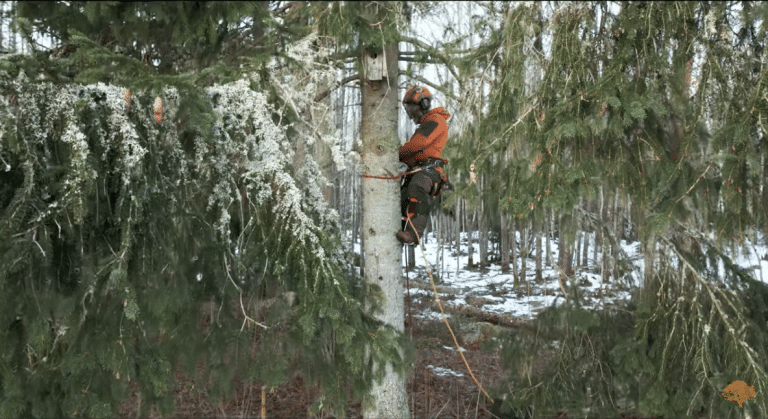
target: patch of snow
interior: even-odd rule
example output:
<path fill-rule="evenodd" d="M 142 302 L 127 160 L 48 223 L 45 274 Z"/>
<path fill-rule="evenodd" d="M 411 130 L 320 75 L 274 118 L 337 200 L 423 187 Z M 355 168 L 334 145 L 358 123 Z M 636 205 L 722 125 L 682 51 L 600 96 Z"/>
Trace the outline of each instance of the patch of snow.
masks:
<path fill-rule="evenodd" d="M 560 275 L 556 267 L 542 266 L 541 281 L 536 281 L 536 267 L 534 258 L 525 258 L 526 276 L 516 289 L 513 273 L 502 273 L 499 264 L 489 264 L 484 271 L 468 268 L 468 234 L 462 233 L 460 237 L 461 247 L 458 257 L 454 240 L 442 242 L 442 248 L 438 246 L 435 235 L 431 232 L 426 235 L 424 242 L 425 254 L 433 275 L 440 277 L 439 290 L 451 290 L 451 294 L 437 292 L 444 305 L 463 306 L 468 304 L 468 296 L 474 306 L 485 312 L 502 315 L 509 315 L 519 319 L 532 319 L 545 309 L 562 304 L 565 300 L 559 279 Z M 583 307 L 592 309 L 615 306 L 631 298 L 631 290 L 643 287 L 644 261 L 639 242 L 629 242 L 622 240 L 620 245 L 624 256 L 630 260 L 630 270 L 620 281 L 612 278 L 605 284 L 597 268 L 601 262 L 602 250 L 598 248 L 597 260 L 594 259 L 594 248 L 590 247 L 586 266 L 576 267 L 573 279 L 580 288 Z M 736 264 L 748 270 L 755 279 L 768 283 L 768 249 L 762 236 L 758 235 L 755 240 L 744 239 L 743 245 L 733 249 L 731 256 Z M 410 293 L 412 299 L 424 298 L 433 299 L 433 291 L 413 287 L 415 282 L 430 285 L 420 250 L 417 246 L 416 251 L 417 261 L 415 271 L 408 273 L 412 287 Z M 418 318 L 442 321 L 441 313 L 431 310 L 412 314 Z M 479 260 L 479 248 L 476 233 L 473 239 L 473 261 L 477 264 Z M 550 242 L 554 261 L 558 258 L 558 243 L 556 239 Z M 670 266 L 676 266 L 678 262 L 675 255 L 669 255 Z M 358 255 L 361 246 L 357 241 L 351 246 Z M 588 236 L 591 245 L 594 245 L 594 236 L 591 232 Z M 518 257 L 516 269 L 520 272 L 521 262 Z M 402 273 L 404 286 L 406 273 L 403 266 Z M 721 264 L 718 268 L 722 276 L 724 268 Z"/>
<path fill-rule="evenodd" d="M 453 370 L 441 367 L 436 367 L 430 364 L 426 367 L 432 370 L 433 370 L 434 374 L 441 377 L 446 376 L 462 377 L 465 375 L 464 374 L 454 371 Z"/>
<path fill-rule="evenodd" d="M 442 321 L 442 317 L 441 313 L 433 310 L 426 310 L 420 313 L 414 313 L 413 316 L 417 318 L 426 319 L 431 320 Z M 447 318 L 451 318 L 450 314 L 446 313 L 445 316 Z"/>

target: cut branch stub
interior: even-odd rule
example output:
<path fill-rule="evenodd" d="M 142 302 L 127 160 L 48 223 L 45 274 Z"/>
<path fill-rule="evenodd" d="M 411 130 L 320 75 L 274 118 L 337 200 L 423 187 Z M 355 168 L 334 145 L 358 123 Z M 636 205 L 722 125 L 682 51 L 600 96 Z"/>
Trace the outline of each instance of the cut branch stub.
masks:
<path fill-rule="evenodd" d="M 162 123 L 163 117 L 163 102 L 160 96 L 158 96 L 154 99 L 153 104 L 153 110 L 155 121 L 158 125 Z"/>

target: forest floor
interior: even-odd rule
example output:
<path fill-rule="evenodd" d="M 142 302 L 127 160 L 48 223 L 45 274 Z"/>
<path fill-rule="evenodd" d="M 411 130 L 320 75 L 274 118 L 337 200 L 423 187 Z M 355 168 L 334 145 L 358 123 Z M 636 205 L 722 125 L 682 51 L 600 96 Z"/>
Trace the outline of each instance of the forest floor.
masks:
<path fill-rule="evenodd" d="M 557 269 L 551 266 L 543 266 L 540 280 L 535 280 L 535 261 L 532 257 L 524 259 L 526 266 L 525 280 L 516 287 L 512 273 L 502 273 L 497 263 L 482 269 L 468 267 L 466 236 L 459 251 L 448 245 L 438 247 L 434 236 L 427 236 L 425 255 L 438 279 L 437 290 L 450 324 L 455 331 L 459 345 L 476 378 L 490 390 L 511 373 L 503 368 L 499 351 L 486 344 L 497 333 L 530 326 L 536 315 L 548 307 L 562 303 L 564 299 Z M 510 419 L 514 416 L 497 416 L 469 375 L 438 309 L 420 250 L 416 248 L 416 267 L 407 272 L 403 268 L 403 278 L 406 289 L 406 331 L 410 334 L 416 349 L 416 360 L 407 380 L 407 390 L 412 417 L 416 419 L 449 418 Z M 176 412 L 172 418 L 261 418 L 261 387 L 240 382 L 231 396 L 224 400 L 214 401 L 196 389 L 193 379 L 178 375 L 176 389 Z M 622 242 L 623 255 L 630 260 L 632 266 L 620 281 L 603 282 L 591 249 L 585 265 L 576 267 L 572 280 L 581 290 L 582 306 L 595 309 L 621 304 L 629 299 L 632 291 L 641 285 L 643 261 L 637 243 Z M 306 418 L 309 406 L 318 395 L 317 390 L 306 386 L 298 376 L 266 394 L 266 418 Z M 753 271 L 758 280 L 768 278 L 768 266 L 766 245 L 748 245 L 735 253 L 734 262 Z M 351 403 L 346 410 L 346 418 L 361 418 L 360 403 Z M 136 408 L 135 401 L 126 404 L 119 414 L 133 417 Z M 648 419 L 638 415 L 627 414 L 621 419 Z M 577 417 L 563 413 L 552 418 L 569 419 Z M 553 255 L 557 255 L 557 241 L 550 248 Z M 331 419 L 332 415 L 317 415 L 318 419 Z M 475 244 L 473 260 L 479 260 Z M 544 363 L 547 359 L 539 359 L 535 363 Z"/>

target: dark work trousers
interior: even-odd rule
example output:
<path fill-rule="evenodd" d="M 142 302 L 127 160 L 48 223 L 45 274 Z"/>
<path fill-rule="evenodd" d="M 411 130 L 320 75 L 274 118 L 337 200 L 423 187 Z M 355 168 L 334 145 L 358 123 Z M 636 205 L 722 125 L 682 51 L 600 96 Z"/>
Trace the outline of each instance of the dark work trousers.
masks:
<path fill-rule="evenodd" d="M 402 225 L 403 231 L 411 228 L 407 221 L 409 215 L 419 237 L 421 237 L 429 222 L 429 214 L 433 198 L 431 194 L 435 186 L 439 184 L 441 176 L 432 169 L 420 171 L 405 177 L 401 186 L 401 214 L 403 218 Z"/>

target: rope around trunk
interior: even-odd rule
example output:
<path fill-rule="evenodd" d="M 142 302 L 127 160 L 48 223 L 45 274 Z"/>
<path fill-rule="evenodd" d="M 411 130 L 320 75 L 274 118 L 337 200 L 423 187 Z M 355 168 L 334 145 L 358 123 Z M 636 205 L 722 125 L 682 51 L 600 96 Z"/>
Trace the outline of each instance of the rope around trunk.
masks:
<path fill-rule="evenodd" d="M 420 171 L 423 169 L 420 167 L 416 168 L 416 169 L 409 171 L 393 176 L 379 176 L 364 174 L 361 175 L 361 177 L 378 179 L 391 180 L 397 179 Z"/>

